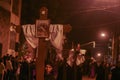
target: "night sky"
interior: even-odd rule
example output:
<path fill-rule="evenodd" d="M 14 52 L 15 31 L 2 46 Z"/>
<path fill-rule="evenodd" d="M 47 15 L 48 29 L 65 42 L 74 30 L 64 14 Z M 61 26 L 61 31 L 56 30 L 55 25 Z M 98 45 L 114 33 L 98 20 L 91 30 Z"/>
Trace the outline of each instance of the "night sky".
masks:
<path fill-rule="evenodd" d="M 83 44 L 87 42 L 92 41 L 100 42 L 104 39 L 101 39 L 99 35 L 101 31 L 106 32 L 107 36 L 107 40 L 103 41 L 104 43 L 102 44 L 107 44 L 107 42 L 111 36 L 116 30 L 120 32 L 120 1 L 118 0 L 23 0 L 22 15 L 22 23 L 20 24 L 35 23 L 35 20 L 39 18 L 39 11 L 40 7 L 45 6 L 48 8 L 48 17 L 51 21 L 51 23 L 60 24 L 69 24 L 72 26 L 72 30 L 71 31 L 67 36 L 68 41 L 74 42 L 77 43 Z M 99 47 L 99 44 L 98 45 Z"/>

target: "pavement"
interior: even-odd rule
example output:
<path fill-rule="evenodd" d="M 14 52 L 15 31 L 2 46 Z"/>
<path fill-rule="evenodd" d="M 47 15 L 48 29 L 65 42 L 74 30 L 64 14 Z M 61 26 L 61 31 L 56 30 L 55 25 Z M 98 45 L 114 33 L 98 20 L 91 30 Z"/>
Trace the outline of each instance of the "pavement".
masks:
<path fill-rule="evenodd" d="M 95 78 L 91 78 L 87 76 L 83 76 L 82 80 L 95 80 Z"/>

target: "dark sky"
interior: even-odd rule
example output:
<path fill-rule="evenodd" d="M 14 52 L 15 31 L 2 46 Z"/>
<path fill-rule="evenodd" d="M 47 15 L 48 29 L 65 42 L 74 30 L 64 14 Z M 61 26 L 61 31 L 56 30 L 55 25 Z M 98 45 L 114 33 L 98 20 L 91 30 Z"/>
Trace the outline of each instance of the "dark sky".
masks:
<path fill-rule="evenodd" d="M 28 0 L 23 0 L 22 17 L 22 24 L 33 23 L 35 23 L 35 21 L 38 17 L 39 19 L 39 10 L 41 6 L 46 6 L 48 9 L 48 18 L 51 19 L 51 23 L 61 24 L 70 24 L 72 27 L 72 29 L 70 33 L 66 35 L 69 41 L 78 42 L 82 44 L 91 41 L 99 41 L 101 40 L 99 34 L 100 32 L 105 31 L 110 38 L 111 36 L 111 34 L 116 31 L 116 28 L 119 32 L 120 28 L 120 1 L 118 0 Z"/>

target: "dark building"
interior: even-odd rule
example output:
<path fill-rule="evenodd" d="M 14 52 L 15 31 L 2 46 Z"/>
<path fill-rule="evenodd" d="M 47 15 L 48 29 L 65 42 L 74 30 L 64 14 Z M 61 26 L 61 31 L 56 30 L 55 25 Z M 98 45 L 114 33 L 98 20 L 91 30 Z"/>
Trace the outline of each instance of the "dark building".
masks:
<path fill-rule="evenodd" d="M 120 62 L 120 28 L 118 27 L 116 27 L 114 31 L 112 45 L 112 56 L 113 60 L 115 63 Z"/>
<path fill-rule="evenodd" d="M 15 43 L 18 42 L 19 34 L 18 25 L 20 25 L 20 19 L 21 13 L 20 15 L 21 11 L 21 0 L 0 0 L 0 45 L 1 43 L 0 48 L 0 56 L 2 56 L 8 53 L 13 55 L 17 54 L 15 52 L 15 45 L 16 47 Z"/>

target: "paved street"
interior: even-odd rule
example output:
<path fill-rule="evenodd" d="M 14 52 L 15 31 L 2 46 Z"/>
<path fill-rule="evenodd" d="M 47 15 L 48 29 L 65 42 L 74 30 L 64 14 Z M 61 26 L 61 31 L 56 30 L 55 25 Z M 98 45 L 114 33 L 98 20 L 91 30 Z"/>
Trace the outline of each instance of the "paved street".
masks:
<path fill-rule="evenodd" d="M 95 78 L 90 78 L 87 76 L 83 76 L 83 79 L 81 80 L 95 80 Z"/>

